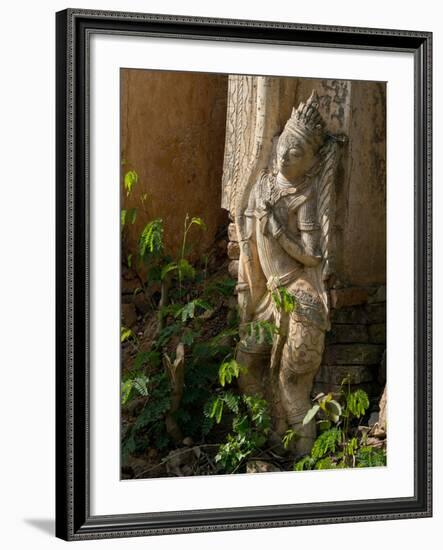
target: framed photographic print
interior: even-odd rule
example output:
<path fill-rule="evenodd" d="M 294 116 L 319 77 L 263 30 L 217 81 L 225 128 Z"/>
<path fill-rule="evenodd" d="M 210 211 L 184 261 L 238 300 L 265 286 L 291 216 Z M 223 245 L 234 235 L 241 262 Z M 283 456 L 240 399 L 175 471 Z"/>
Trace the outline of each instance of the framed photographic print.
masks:
<path fill-rule="evenodd" d="M 69 9 L 57 14 L 57 426 L 56 535 L 67 540 L 425 517 L 431 514 L 431 33 Z"/>

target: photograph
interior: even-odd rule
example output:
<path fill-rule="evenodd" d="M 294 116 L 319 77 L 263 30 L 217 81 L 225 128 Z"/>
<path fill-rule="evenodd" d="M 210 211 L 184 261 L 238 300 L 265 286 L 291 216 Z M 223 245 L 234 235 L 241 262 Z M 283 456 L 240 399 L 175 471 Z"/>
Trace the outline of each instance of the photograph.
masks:
<path fill-rule="evenodd" d="M 120 397 L 121 481 L 146 478 L 292 472 L 296 477 L 313 470 L 383 467 L 389 462 L 386 332 L 387 261 L 386 256 L 386 82 L 120 68 L 120 307 L 121 393 Z"/>

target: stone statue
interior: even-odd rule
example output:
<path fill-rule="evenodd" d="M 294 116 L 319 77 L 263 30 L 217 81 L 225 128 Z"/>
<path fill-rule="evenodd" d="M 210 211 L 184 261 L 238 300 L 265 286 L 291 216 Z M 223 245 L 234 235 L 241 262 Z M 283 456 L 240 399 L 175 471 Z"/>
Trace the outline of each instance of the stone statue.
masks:
<path fill-rule="evenodd" d="M 274 434 L 280 438 L 291 427 L 296 433 L 291 449 L 297 456 L 309 452 L 316 435 L 314 421 L 303 426 L 303 419 L 311 405 L 310 394 L 315 376 L 320 366 L 324 345 L 325 332 L 329 327 L 328 283 L 333 271 L 333 252 L 332 227 L 337 139 L 327 134 L 324 121 L 319 111 L 318 97 L 315 90 L 306 102 L 292 109 L 292 113 L 276 143 L 269 168 L 261 171 L 249 191 L 244 210 L 235 218 L 239 236 L 240 254 L 237 286 L 242 330 L 236 359 L 248 369 L 239 379 L 240 388 L 244 393 L 264 395 L 271 404 Z M 271 342 L 262 334 L 266 323 L 276 328 Z M 292 306 L 287 311 L 278 305 L 285 294 Z M 254 324 L 258 327 L 259 337 L 249 328 Z"/>

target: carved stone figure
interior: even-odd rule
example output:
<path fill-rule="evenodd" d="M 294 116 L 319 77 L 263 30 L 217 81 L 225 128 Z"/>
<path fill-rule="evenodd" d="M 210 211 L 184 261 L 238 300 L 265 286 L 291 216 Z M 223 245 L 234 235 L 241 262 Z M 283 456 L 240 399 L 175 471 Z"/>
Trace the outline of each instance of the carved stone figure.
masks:
<path fill-rule="evenodd" d="M 336 163 L 336 139 L 327 134 L 324 121 L 319 111 L 317 94 L 313 92 L 307 101 L 292 109 L 292 113 L 276 143 L 268 169 L 261 170 L 254 184 L 250 188 L 243 208 L 238 210 L 235 219 L 240 248 L 238 283 L 237 287 L 241 318 L 242 336 L 237 355 L 237 361 L 247 367 L 247 372 L 240 377 L 239 383 L 243 393 L 264 395 L 271 404 L 275 435 L 281 437 L 289 427 L 298 434 L 292 441 L 292 451 L 299 455 L 309 452 L 316 435 L 314 422 L 303 426 L 303 419 L 311 405 L 310 396 L 314 377 L 320 365 L 324 346 L 325 331 L 329 328 L 328 280 L 333 270 L 332 222 L 334 199 L 333 181 Z M 272 341 L 265 337 L 266 327 L 275 327 Z M 291 307 L 281 307 L 282 299 Z"/>

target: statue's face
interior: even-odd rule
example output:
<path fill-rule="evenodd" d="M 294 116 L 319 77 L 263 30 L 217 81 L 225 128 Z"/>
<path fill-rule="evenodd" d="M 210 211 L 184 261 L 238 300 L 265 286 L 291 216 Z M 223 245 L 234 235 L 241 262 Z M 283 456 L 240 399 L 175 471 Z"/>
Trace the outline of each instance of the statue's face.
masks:
<path fill-rule="evenodd" d="M 277 148 L 277 164 L 279 172 L 289 181 L 294 181 L 305 174 L 314 163 L 316 152 L 311 144 L 305 140 L 302 136 L 296 136 L 287 132 L 283 132 L 278 141 Z"/>

